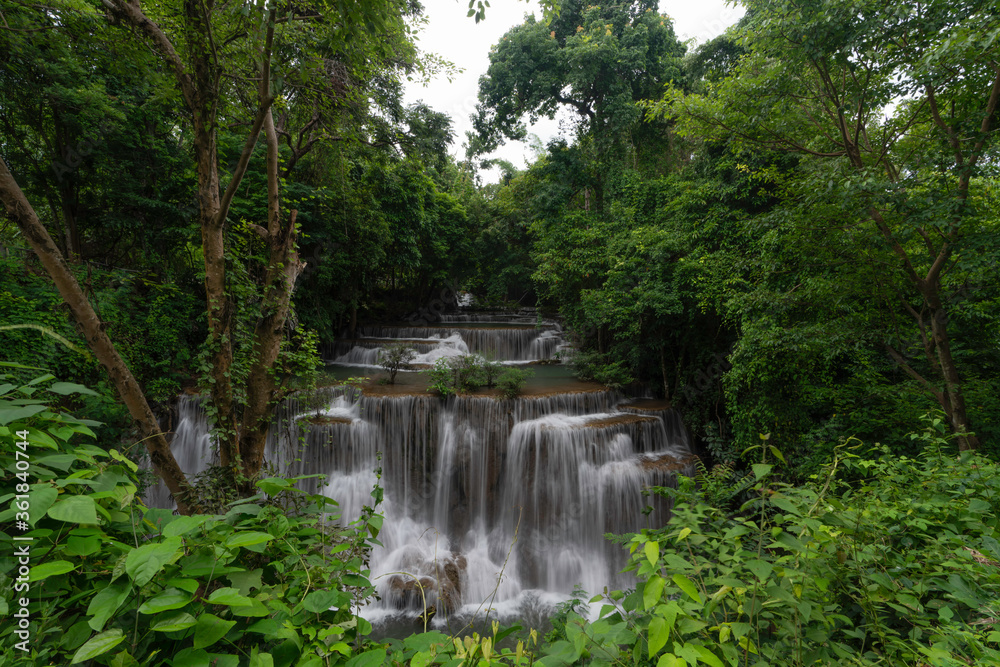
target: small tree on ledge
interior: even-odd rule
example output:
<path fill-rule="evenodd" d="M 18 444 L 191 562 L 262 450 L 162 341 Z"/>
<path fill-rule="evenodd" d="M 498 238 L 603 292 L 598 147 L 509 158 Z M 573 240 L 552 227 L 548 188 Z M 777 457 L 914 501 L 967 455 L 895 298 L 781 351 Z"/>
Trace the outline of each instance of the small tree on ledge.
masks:
<path fill-rule="evenodd" d="M 416 355 L 416 351 L 412 348 L 400 344 L 396 344 L 381 350 L 378 356 L 378 365 L 389 373 L 389 383 L 394 384 L 396 375 L 398 371 L 408 366 L 410 361 L 414 359 Z"/>

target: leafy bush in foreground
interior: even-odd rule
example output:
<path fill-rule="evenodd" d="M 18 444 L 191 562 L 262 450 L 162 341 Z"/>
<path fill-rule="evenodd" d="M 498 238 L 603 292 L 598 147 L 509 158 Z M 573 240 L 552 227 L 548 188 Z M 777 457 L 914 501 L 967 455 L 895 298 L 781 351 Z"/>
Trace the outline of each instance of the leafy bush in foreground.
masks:
<path fill-rule="evenodd" d="M 336 503 L 322 496 L 305 494 L 292 486 L 293 480 L 274 478 L 258 481 L 259 495 L 233 503 L 224 515 L 174 516 L 170 511 L 145 508 L 134 496 L 136 465 L 118 452 L 76 442 L 92 436 L 88 423 L 51 410 L 36 396 L 49 379 L 42 378 L 32 386 L 4 387 L 0 402 L 0 463 L 3 467 L 4 486 L 26 496 L 30 512 L 28 533 L 14 525 L 13 493 L 0 498 L 7 511 L 0 513 L 0 540 L 9 554 L 16 546 L 29 545 L 30 580 L 28 593 L 32 641 L 21 651 L 11 622 L 1 632 L 0 664 L 107 664 L 122 667 L 137 665 L 316 666 L 347 663 L 371 626 L 352 612 L 353 606 L 374 593 L 365 569 L 370 537 L 376 537 L 382 520 L 369 509 L 352 528 L 329 528 Z M 16 560 L 7 558 L 0 565 L 0 585 L 12 590 L 19 575 Z M 84 388 L 58 382 L 48 388 L 61 394 Z M 0 599 L 0 617 L 17 612 L 4 599 Z M 32 537 L 32 541 L 13 542 L 12 535 Z M 374 505 L 381 499 L 376 486 Z"/>
<path fill-rule="evenodd" d="M 669 526 L 631 537 L 631 567 L 642 580 L 636 592 L 610 594 L 597 622 L 589 623 L 571 612 L 557 641 L 548 648 L 547 665 L 577 663 L 607 664 L 708 665 L 1000 665 L 1000 486 L 1000 468 L 995 462 L 965 451 L 958 456 L 945 441 L 943 421 L 934 419 L 930 432 L 915 437 L 924 447 L 919 459 L 889 456 L 887 448 L 875 449 L 876 458 L 867 458 L 842 445 L 821 476 L 801 488 L 770 481 L 774 468 L 766 460 L 753 466 L 756 496 L 734 517 L 703 503 L 689 483 L 676 492 L 677 508 Z M 843 482 L 841 475 L 861 481 Z"/>

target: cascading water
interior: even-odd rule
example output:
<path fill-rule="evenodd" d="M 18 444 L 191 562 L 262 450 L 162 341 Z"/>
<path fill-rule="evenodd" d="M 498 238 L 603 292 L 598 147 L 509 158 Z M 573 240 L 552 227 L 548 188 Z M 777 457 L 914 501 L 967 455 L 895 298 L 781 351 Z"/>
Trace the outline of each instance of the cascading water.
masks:
<path fill-rule="evenodd" d="M 559 325 L 550 321 L 539 324 L 470 320 L 470 321 L 436 326 L 384 326 L 362 327 L 357 330 L 358 339 L 340 342 L 327 352 L 333 363 L 357 365 L 377 365 L 380 348 L 392 345 L 403 345 L 413 348 L 417 354 L 413 364 L 433 364 L 438 358 L 472 353 L 507 362 L 524 362 L 552 359 L 563 342 Z"/>
<path fill-rule="evenodd" d="M 540 600 L 557 601 L 580 585 L 589 592 L 629 586 L 632 580 L 620 572 L 626 560 L 623 550 L 603 538 L 606 533 L 634 532 L 647 525 L 660 525 L 669 518 L 669 502 L 643 494 L 644 487 L 675 485 L 677 474 L 692 474 L 687 437 L 678 413 L 656 402 L 627 402 L 620 393 L 589 387 L 587 391 L 546 390 L 514 399 L 469 395 L 445 399 L 426 393 L 374 395 L 343 387 L 328 389 L 310 408 L 290 398 L 279 410 L 267 446 L 267 461 L 285 475 L 324 474 L 325 479 L 307 484 L 339 501 L 343 524 L 355 519 L 370 501 L 377 466 L 382 468 L 384 526 L 369 566 L 381 598 L 362 612 L 375 622 L 396 616 L 415 617 L 424 610 L 420 587 L 441 618 L 473 614 L 486 601 L 500 614 L 522 615 Z M 203 468 L 212 460 L 207 422 L 196 398 L 181 398 L 180 421 L 173 447 L 187 471 Z M 149 501 L 162 503 L 167 493 L 155 490 Z M 419 332 L 401 330 L 399 337 L 412 340 Z M 651 503 L 654 511 L 647 519 L 642 510 Z"/>

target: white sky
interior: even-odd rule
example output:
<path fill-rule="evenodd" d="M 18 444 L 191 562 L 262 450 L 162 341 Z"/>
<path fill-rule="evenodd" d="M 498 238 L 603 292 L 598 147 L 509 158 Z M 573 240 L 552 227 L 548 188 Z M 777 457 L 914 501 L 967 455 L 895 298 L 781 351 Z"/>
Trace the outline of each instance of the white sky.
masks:
<path fill-rule="evenodd" d="M 465 132 L 472 129 L 469 117 L 475 112 L 479 78 L 489 68 L 489 49 L 512 27 L 523 23 L 526 12 L 541 18 L 541 12 L 536 1 L 493 0 L 484 21 L 476 24 L 473 18 L 467 18 L 468 0 L 422 0 L 429 22 L 418 35 L 418 46 L 422 51 L 436 54 L 464 70 L 450 82 L 443 76 L 424 85 L 409 83 L 404 94 L 407 104 L 421 99 L 432 108 L 451 116 L 456 137 L 451 152 L 458 158 L 464 157 Z M 689 49 L 718 35 L 742 16 L 745 10 L 721 0 L 701 0 L 697 2 L 673 0 L 660 0 L 659 11 L 673 18 L 675 32 L 682 42 L 688 42 Z M 533 156 L 527 146 L 519 142 L 509 142 L 493 155 L 508 160 L 522 169 Z M 559 134 L 558 119 L 551 121 L 545 119 L 528 130 L 540 137 L 543 145 Z"/>

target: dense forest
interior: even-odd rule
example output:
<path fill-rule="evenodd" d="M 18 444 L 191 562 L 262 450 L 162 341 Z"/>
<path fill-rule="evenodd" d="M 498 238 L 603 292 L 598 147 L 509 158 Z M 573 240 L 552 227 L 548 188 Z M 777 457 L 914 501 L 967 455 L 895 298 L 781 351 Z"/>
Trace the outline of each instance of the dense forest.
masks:
<path fill-rule="evenodd" d="M 0 585 L 0 665 L 533 665 L 1000 665 L 1000 130 L 1000 13 L 985 1 L 741 0 L 746 15 L 725 33 L 697 47 L 683 44 L 656 0 L 549 3 L 492 47 L 470 135 L 456 138 L 449 115 L 403 100 L 403 81 L 443 75 L 455 66 L 415 46 L 423 9 L 417 0 L 272 3 L 0 0 L 0 426 L 2 475 Z M 625 551 L 633 588 L 582 591 L 559 604 L 541 628 L 528 622 L 429 630 L 427 626 L 381 638 L 358 608 L 377 593 L 367 559 L 385 525 L 378 483 L 356 522 L 329 524 L 337 499 L 303 490 L 268 466 L 267 439 L 285 401 L 342 382 L 324 372 L 323 350 L 382 322 L 422 322 L 458 308 L 459 292 L 483 312 L 529 308 L 560 325 L 571 345 L 564 361 L 578 378 L 626 395 L 660 399 L 681 413 L 696 457 L 694 476 L 650 491 L 674 503 L 670 523 L 607 539 Z M 171 449 L 178 396 L 202 395 L 219 463 L 197 477 L 185 473 Z M 526 139 L 530 122 L 561 115 L 573 123 L 523 170 L 490 156 L 505 142 Z M 141 497 L 159 478 L 175 500 L 178 512 L 147 507 Z M 472 1 L 454 11 L 489 22 L 489 3 Z M 525 380 L 514 372 L 506 399 L 517 395 Z M 440 394 L 474 392 L 460 383 Z"/>

